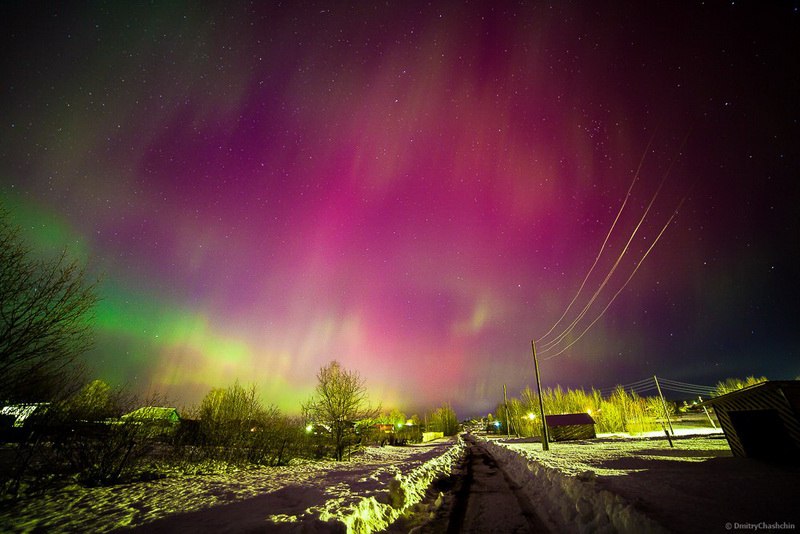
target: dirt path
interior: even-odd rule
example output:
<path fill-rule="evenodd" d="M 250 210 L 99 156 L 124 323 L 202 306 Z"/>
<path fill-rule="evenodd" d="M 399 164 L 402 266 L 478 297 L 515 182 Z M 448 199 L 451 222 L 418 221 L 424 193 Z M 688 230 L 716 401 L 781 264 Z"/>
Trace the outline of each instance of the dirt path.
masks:
<path fill-rule="evenodd" d="M 484 447 L 467 436 L 465 440 L 468 445 L 463 463 L 446 482 L 444 501 L 435 517 L 421 525 L 417 524 L 400 522 L 387 531 L 391 533 L 408 532 L 413 525 L 415 533 L 428 534 L 447 532 L 449 534 L 467 533 L 482 534 L 487 532 L 504 533 L 544 533 L 548 531 L 535 512 L 532 505 L 519 489 L 505 474 L 502 469 Z"/>

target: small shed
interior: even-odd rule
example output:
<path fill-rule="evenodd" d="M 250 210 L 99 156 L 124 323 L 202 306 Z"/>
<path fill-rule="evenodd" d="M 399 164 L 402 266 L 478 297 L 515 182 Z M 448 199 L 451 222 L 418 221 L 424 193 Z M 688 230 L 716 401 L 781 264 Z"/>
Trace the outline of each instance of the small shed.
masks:
<path fill-rule="evenodd" d="M 554 441 L 559 441 L 585 439 L 591 439 L 596 437 L 595 422 L 593 418 L 587 413 L 572 413 L 574 414 L 545 415 L 549 438 Z"/>
<path fill-rule="evenodd" d="M 721 425 L 732 452 L 735 456 L 768 459 L 780 462 L 797 461 L 800 456 L 800 381 L 767 381 L 707 400 L 702 405 L 713 407 Z"/>

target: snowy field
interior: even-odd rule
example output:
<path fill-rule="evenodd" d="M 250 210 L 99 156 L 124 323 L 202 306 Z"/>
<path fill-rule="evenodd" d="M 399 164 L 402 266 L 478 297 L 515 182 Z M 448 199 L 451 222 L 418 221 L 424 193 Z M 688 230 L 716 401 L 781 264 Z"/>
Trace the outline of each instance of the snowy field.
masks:
<path fill-rule="evenodd" d="M 145 532 L 218 532 L 277 531 L 330 532 L 370 532 L 384 528 L 407 508 L 420 500 L 433 478 L 449 472 L 463 451 L 463 443 L 452 440 L 438 440 L 431 443 L 401 447 L 366 448 L 347 462 L 306 462 L 284 467 L 251 469 L 222 474 L 175 477 L 160 480 L 97 488 L 70 486 L 37 498 L 21 501 L 12 512 L 4 511 L 0 519 L 0 532 L 105 532 L 133 527 Z"/>
<path fill-rule="evenodd" d="M 796 467 L 779 467 L 751 459 L 733 457 L 722 432 L 680 430 L 670 446 L 663 432 L 634 437 L 622 435 L 604 435 L 595 440 L 552 443 L 549 452 L 542 451 L 541 443 L 522 440 L 490 440 L 489 448 L 512 479 L 522 486 L 544 521 L 555 531 L 608 532 L 724 532 L 740 530 L 795 530 L 800 523 L 800 469 Z"/>

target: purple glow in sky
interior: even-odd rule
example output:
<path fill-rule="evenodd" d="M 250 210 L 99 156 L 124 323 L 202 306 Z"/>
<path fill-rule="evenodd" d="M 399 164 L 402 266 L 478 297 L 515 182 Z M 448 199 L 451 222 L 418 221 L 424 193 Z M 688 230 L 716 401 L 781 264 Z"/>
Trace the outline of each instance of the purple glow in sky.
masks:
<path fill-rule="evenodd" d="M 275 5 L 232 2 L 221 8 L 193 5 L 53 7 L 4 5 L 0 199 L 42 253 L 67 245 L 102 276 L 96 347 L 87 358 L 98 377 L 164 393 L 179 405 L 195 402 L 212 386 L 256 382 L 265 400 L 293 412 L 312 390 L 317 369 L 334 358 L 363 375 L 374 399 L 412 413 L 450 400 L 462 416 L 494 409 L 504 384 L 514 393 L 533 381 L 529 339 L 543 335 L 563 313 L 591 266 L 636 173 L 640 171 L 620 220 L 569 321 L 598 287 L 658 189 L 658 196 L 616 271 L 575 332 L 592 322 L 627 278 L 684 196 L 687 201 L 628 285 L 583 339 L 541 365 L 545 385 L 606 387 L 656 374 L 696 384 L 749 373 L 789 379 L 800 374 L 793 311 L 798 299 L 798 67 L 790 51 L 798 49 L 798 15 L 789 4 L 691 4 L 488 2 Z"/>

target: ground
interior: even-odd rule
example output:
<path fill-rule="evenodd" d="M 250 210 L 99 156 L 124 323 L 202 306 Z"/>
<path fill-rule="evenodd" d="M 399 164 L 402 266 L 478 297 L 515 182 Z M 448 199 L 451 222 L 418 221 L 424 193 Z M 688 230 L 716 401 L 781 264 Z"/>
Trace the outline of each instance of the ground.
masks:
<path fill-rule="evenodd" d="M 489 476 L 501 487 L 504 478 L 517 496 L 523 514 L 537 514 L 535 531 L 632 532 L 722 532 L 730 530 L 790 530 L 800 524 L 800 469 L 732 456 L 723 435 L 680 430 L 671 448 L 663 433 L 636 436 L 604 435 L 594 440 L 552 443 L 549 451 L 543 451 L 540 443 L 529 440 L 475 437 L 478 449 L 473 449 L 471 470 L 483 480 L 468 490 L 475 509 L 457 504 L 456 489 L 440 483 L 452 473 L 467 473 L 464 440 L 445 440 L 418 446 L 367 448 L 348 462 L 306 462 L 284 467 L 255 469 L 224 474 L 179 477 L 103 488 L 86 488 L 75 485 L 39 497 L 27 499 L 0 513 L 0 532 L 61 531 L 105 532 L 133 527 L 144 532 L 250 532 L 254 531 L 369 532 L 384 530 L 399 517 L 390 532 L 400 532 L 408 525 L 428 533 L 450 523 L 442 514 L 463 513 L 461 529 L 468 532 L 475 513 L 500 518 L 515 505 L 482 482 Z M 498 533 L 513 525 L 496 524 Z"/>
<path fill-rule="evenodd" d="M 489 448 L 513 479 L 525 487 L 527 493 L 554 530 L 569 524 L 588 532 L 606 531 L 632 532 L 653 531 L 696 532 L 719 532 L 748 529 L 747 525 L 776 525 L 775 530 L 795 528 L 800 524 L 800 468 L 733 456 L 722 432 L 679 430 L 672 448 L 663 433 L 656 432 L 632 438 L 625 435 L 603 435 L 594 440 L 552 443 L 549 451 L 543 451 L 540 443 L 522 440 L 493 440 Z"/>
<path fill-rule="evenodd" d="M 107 487 L 91 488 L 74 485 L 40 496 L 22 500 L 13 509 L 0 511 L 0 532 L 107 532 L 122 528 L 136 527 L 149 532 L 173 532 L 190 530 L 196 532 L 243 532 L 258 526 L 284 530 L 337 531 L 342 524 L 353 530 L 370 531 L 385 527 L 398 516 L 402 508 L 421 498 L 433 479 L 450 470 L 461 454 L 462 445 L 453 438 L 425 444 L 401 447 L 368 447 L 345 462 L 320 461 L 296 463 L 290 466 L 253 469 L 220 474 L 177 477 Z"/>

